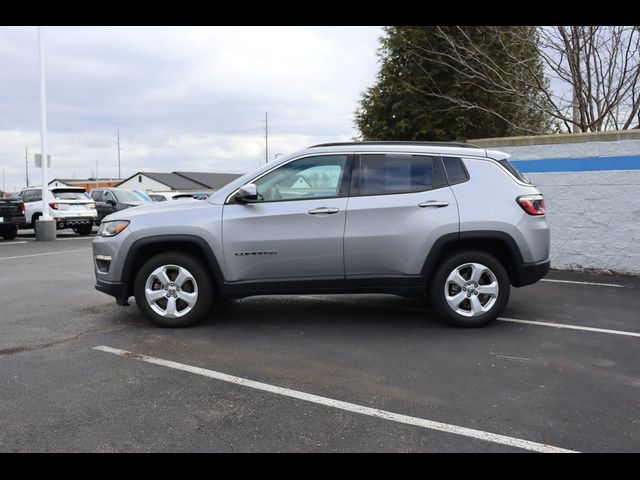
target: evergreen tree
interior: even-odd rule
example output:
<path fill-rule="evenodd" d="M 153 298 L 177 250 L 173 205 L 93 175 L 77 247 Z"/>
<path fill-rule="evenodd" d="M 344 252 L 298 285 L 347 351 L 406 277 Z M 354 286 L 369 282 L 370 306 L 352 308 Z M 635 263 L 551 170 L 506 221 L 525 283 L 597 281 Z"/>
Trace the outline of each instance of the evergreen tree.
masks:
<path fill-rule="evenodd" d="M 387 26 L 378 53 L 382 63 L 375 84 L 363 94 L 355 120 L 363 140 L 463 140 L 475 138 L 521 135 L 550 132 L 554 125 L 550 116 L 537 106 L 545 101 L 540 90 L 531 86 L 546 85 L 542 63 L 535 48 L 526 48 L 512 36 L 516 30 L 511 27 L 492 27 L 492 31 L 483 26 L 465 27 Z M 497 86 L 487 77 L 503 83 Z M 531 27 L 531 35 L 536 36 L 535 27 Z M 521 35 L 523 27 L 518 27 L 517 34 Z"/>

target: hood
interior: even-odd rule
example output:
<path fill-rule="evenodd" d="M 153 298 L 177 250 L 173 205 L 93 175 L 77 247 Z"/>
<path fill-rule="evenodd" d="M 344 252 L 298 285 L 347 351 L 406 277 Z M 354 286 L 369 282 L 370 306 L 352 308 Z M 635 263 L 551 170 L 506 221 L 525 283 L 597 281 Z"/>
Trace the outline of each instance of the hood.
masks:
<path fill-rule="evenodd" d="M 122 220 L 130 220 L 137 217 L 152 213 L 167 212 L 175 213 L 182 211 L 189 211 L 200 206 L 205 202 L 198 200 L 186 199 L 188 200 L 177 201 L 155 202 L 134 202 L 126 203 L 132 207 L 120 210 L 105 216 L 103 221 Z"/>

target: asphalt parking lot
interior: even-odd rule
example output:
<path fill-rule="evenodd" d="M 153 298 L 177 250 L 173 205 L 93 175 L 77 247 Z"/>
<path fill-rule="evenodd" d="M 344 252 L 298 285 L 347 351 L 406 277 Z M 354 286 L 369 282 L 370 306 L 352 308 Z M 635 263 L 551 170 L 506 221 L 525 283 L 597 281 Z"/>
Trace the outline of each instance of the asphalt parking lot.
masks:
<path fill-rule="evenodd" d="M 90 239 L 60 231 L 56 243 L 37 243 L 29 230 L 13 241 L 0 241 L 0 452 L 33 451 L 129 452 L 146 451 L 286 452 L 290 451 L 353 452 L 520 452 L 527 451 L 640 452 L 640 282 L 639 278 L 553 272 L 541 283 L 512 291 L 511 302 L 499 321 L 484 329 L 454 329 L 436 321 L 420 300 L 381 295 L 257 297 L 229 302 L 217 307 L 208 321 L 196 327 L 179 330 L 156 329 L 146 322 L 134 307 L 118 307 L 111 298 L 94 290 Z"/>

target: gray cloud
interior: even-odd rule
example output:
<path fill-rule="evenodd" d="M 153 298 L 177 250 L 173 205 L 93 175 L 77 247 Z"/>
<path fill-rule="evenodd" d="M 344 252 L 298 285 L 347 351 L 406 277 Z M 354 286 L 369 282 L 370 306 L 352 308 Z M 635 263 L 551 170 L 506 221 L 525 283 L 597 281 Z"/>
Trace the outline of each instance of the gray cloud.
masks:
<path fill-rule="evenodd" d="M 47 69 L 49 144 L 55 162 L 50 176 L 89 176 L 98 160 L 100 175 L 117 175 L 116 130 L 121 132 L 124 177 L 139 169 L 245 171 L 264 161 L 263 112 L 269 110 L 271 159 L 275 153 L 287 153 L 319 141 L 347 140 L 355 134 L 352 114 L 362 91 L 373 83 L 377 66 L 375 53 L 381 28 L 377 27 L 45 27 L 44 31 Z M 0 166 L 6 169 L 8 191 L 24 185 L 24 147 L 39 151 L 39 93 L 36 27 L 0 27 Z M 31 168 L 31 177 L 40 172 Z"/>

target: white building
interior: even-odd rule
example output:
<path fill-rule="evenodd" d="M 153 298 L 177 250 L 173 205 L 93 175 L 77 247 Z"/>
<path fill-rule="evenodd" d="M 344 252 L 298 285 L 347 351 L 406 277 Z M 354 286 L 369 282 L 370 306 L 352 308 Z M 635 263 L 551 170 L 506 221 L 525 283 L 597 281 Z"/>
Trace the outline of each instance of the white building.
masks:
<path fill-rule="evenodd" d="M 242 175 L 240 174 L 200 172 L 176 172 L 168 173 L 146 172 L 137 172 L 137 173 L 119 183 L 117 188 L 141 190 L 150 192 L 153 191 L 206 191 L 217 190 Z"/>

